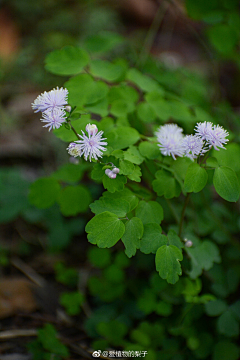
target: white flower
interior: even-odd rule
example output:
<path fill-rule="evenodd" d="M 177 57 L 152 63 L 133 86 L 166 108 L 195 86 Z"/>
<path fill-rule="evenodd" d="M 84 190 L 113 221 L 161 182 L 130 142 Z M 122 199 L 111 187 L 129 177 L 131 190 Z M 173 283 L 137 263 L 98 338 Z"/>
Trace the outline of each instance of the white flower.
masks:
<path fill-rule="evenodd" d="M 196 159 L 198 155 L 202 155 L 208 150 L 203 148 L 204 144 L 204 142 L 199 136 L 195 135 L 187 135 L 183 140 L 183 144 L 185 155 L 186 156 L 190 158 L 192 160 Z"/>
<path fill-rule="evenodd" d="M 39 119 L 43 122 L 47 124 L 42 127 L 49 127 L 49 131 L 52 129 L 58 129 L 66 120 L 66 116 L 65 112 L 63 108 L 57 108 L 57 107 L 55 108 L 46 110 L 43 114 L 42 113 L 43 119 Z"/>
<path fill-rule="evenodd" d="M 67 101 L 68 91 L 65 87 L 65 89 L 61 88 L 59 90 L 58 86 L 57 88 L 52 90 L 48 92 L 45 91 L 45 92 L 38 96 L 32 104 L 32 108 L 37 112 L 41 111 L 44 112 L 48 109 L 50 108 L 52 109 L 56 107 L 62 107 L 65 105 L 67 105 Z"/>
<path fill-rule="evenodd" d="M 183 129 L 179 127 L 175 124 L 165 124 L 167 125 L 160 126 L 158 130 L 155 134 L 157 137 L 159 143 L 158 145 L 162 154 L 166 156 L 172 156 L 175 161 L 177 156 L 183 157 L 184 153 L 183 141 L 184 137 L 182 133 Z"/>
<path fill-rule="evenodd" d="M 74 157 L 79 157 L 77 156 L 81 157 L 82 153 L 80 146 L 81 145 L 79 145 L 74 142 L 73 142 L 71 143 L 70 143 L 67 149 L 69 154 Z"/>
<path fill-rule="evenodd" d="M 214 125 L 210 122 L 206 122 L 201 123 L 198 123 L 195 130 L 197 135 L 201 137 L 202 139 L 206 141 L 206 145 L 209 145 L 209 148 L 214 147 L 215 150 L 221 150 L 218 148 L 222 148 L 224 149 L 226 148 L 222 145 L 225 144 L 230 140 L 226 139 L 226 138 L 229 134 L 224 128 L 218 125 Z"/>
<path fill-rule="evenodd" d="M 93 157 L 97 161 L 98 157 L 102 157 L 102 152 L 107 150 L 102 146 L 107 145 L 107 142 L 102 141 L 106 139 L 107 138 L 102 138 L 103 131 L 101 131 L 97 133 L 96 132 L 91 135 L 91 131 L 89 129 L 88 135 L 87 137 L 83 131 L 82 130 L 82 135 L 78 136 L 83 140 L 79 140 L 75 142 L 79 144 L 79 149 L 81 150 L 81 154 L 83 154 L 86 161 L 89 158 L 90 163 Z M 88 124 L 88 130 L 91 125 L 91 124 Z"/>

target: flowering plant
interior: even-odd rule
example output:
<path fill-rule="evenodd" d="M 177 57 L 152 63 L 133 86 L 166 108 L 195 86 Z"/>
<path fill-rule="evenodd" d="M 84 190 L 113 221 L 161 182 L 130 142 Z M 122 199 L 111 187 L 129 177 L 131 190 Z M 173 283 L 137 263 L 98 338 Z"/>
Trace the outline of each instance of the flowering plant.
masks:
<path fill-rule="evenodd" d="M 63 86 L 40 94 L 32 105 L 33 111 L 42 112 L 41 122 L 62 141 L 69 160 L 50 176 L 41 178 L 31 185 L 29 199 L 32 204 L 40 208 L 48 208 L 57 203 L 64 217 L 80 216 L 85 225 L 88 240 L 92 245 L 88 257 L 91 264 L 100 268 L 101 275 L 91 277 L 88 284 L 90 293 L 101 302 L 115 302 L 119 308 L 119 297 L 131 293 L 129 302 L 132 301 L 133 281 L 126 276 L 135 266 L 139 268 L 134 283 L 137 300 L 131 315 L 134 321 L 142 321 L 137 328 L 131 330 L 130 337 L 134 339 L 142 333 L 156 351 L 161 341 L 164 348 L 166 337 L 171 347 L 171 341 L 181 337 L 188 352 L 184 359 L 206 358 L 213 352 L 213 360 L 226 359 L 218 357 L 227 349 L 237 358 L 236 344 L 229 342 L 228 337 L 236 337 L 239 333 L 236 315 L 239 309 L 239 302 L 234 302 L 230 297 L 239 285 L 239 244 L 235 237 L 239 231 L 238 210 L 240 168 L 239 161 L 240 147 L 235 136 L 237 125 L 234 117 L 222 106 L 211 108 L 211 99 L 206 98 L 207 88 L 199 81 L 203 89 L 201 93 L 187 92 L 195 87 L 196 77 L 191 84 L 191 77 L 170 70 L 150 59 L 142 71 L 128 66 L 125 60 L 119 59 L 111 62 L 91 56 L 81 48 L 67 47 L 49 54 L 46 60 L 46 69 L 54 74 L 71 76 Z M 100 330 L 94 328 L 94 332 L 106 337 L 108 344 L 126 344 L 123 339 L 127 325 L 117 321 L 110 311 L 107 317 L 108 324 Z M 168 319 L 154 323 L 143 322 L 134 308 L 146 315 L 153 313 Z M 201 316 L 219 316 L 217 323 L 211 323 L 209 332 L 198 320 Z M 150 358 L 172 358 L 170 349 L 150 354 Z M 144 266 L 154 272 L 149 278 L 137 280 Z M 215 325 L 218 333 L 218 342 L 212 351 L 213 342 L 211 332 Z M 174 78 L 174 86 L 164 79 L 166 71 Z M 68 306 L 73 296 L 68 294 L 61 302 Z M 163 340 L 153 341 L 163 330 L 167 333 Z M 116 338 L 111 337 L 119 327 L 119 333 Z M 91 329 L 91 318 L 87 326 Z M 101 348 L 97 342 L 95 349 Z M 224 120 L 231 118 L 232 122 Z"/>
<path fill-rule="evenodd" d="M 216 196 L 213 189 L 226 201 L 235 202 L 239 199 L 239 183 L 234 167 L 226 166 L 226 146 L 229 134 L 221 125 L 216 124 L 213 116 L 210 121 L 204 119 L 203 110 L 195 103 L 195 113 L 191 111 L 190 106 L 178 100 L 174 101 L 169 99 L 169 95 L 159 82 L 133 68 L 128 69 L 120 63 L 115 65 L 101 59 L 96 67 L 96 60 L 90 61 L 89 55 L 82 49 L 67 47 L 49 54 L 46 61 L 46 68 L 51 72 L 61 74 L 64 63 L 81 64 L 74 71 L 75 76 L 69 79 L 65 84 L 65 88 L 57 88 L 39 95 L 32 105 L 35 112 L 42 112 L 42 122 L 62 140 L 70 142 L 66 148 L 70 156 L 71 166 L 86 170 L 92 180 L 102 184 L 105 190 L 100 198 L 91 203 L 91 194 L 85 184 L 64 186 L 61 190 L 57 179 L 45 179 L 51 201 L 46 204 L 41 203 L 40 207 L 51 206 L 56 200 L 60 205 L 63 215 L 69 216 L 85 212 L 89 206 L 95 215 L 87 222 L 86 229 L 89 242 L 101 248 L 110 248 L 121 240 L 125 248 L 125 252 L 128 257 L 134 256 L 138 250 L 146 254 L 155 253 L 155 264 L 161 278 L 172 284 L 176 283 L 182 274 L 181 262 L 185 253 L 191 264 L 191 271 L 184 269 L 193 279 L 220 261 L 218 246 L 212 241 L 201 240 L 198 233 L 189 225 L 185 215 L 191 193 L 197 194 L 206 187 Z M 166 205 L 172 198 L 178 209 L 182 202 L 182 209 L 179 216 L 173 210 L 173 218 L 168 225 L 164 222 Z M 30 199 L 33 204 L 39 204 L 38 182 L 31 187 Z M 208 257 L 209 266 L 205 267 L 194 255 L 204 248 L 202 256 Z M 195 127 L 195 134 L 184 135 L 184 131 Z M 57 63 L 57 54 L 65 61 Z M 89 74 L 79 73 L 87 67 Z M 184 112 L 184 116 L 178 114 L 178 107 Z M 180 203 L 176 203 L 175 198 L 180 198 Z"/>

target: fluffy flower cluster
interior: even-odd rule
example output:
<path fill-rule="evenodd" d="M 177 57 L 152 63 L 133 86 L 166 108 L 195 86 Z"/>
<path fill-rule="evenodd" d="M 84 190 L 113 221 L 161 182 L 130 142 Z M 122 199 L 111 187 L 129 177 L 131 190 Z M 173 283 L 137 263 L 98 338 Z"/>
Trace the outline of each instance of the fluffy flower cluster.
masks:
<path fill-rule="evenodd" d="M 65 105 L 68 105 L 67 101 L 68 91 L 67 89 L 60 88 L 56 87 L 58 88 L 52 90 L 48 92 L 45 92 L 38 96 L 32 104 L 32 108 L 37 112 L 41 111 L 43 117 L 41 121 L 47 124 L 42 127 L 49 127 L 49 131 L 52 129 L 58 129 L 66 120 Z"/>
<path fill-rule="evenodd" d="M 159 128 L 155 134 L 158 140 L 158 145 L 162 154 L 166 156 L 172 156 L 175 161 L 177 156 L 184 156 L 188 157 L 193 160 L 200 156 L 204 155 L 208 151 L 209 151 L 213 146 L 215 150 L 220 150 L 219 148 L 225 149 L 224 145 L 229 141 L 226 137 L 230 134 L 219 125 L 214 125 L 210 122 L 197 123 L 195 130 L 195 135 L 190 135 L 184 136 L 182 133 L 183 129 L 179 127 L 175 124 L 167 124 L 159 127 Z"/>
<path fill-rule="evenodd" d="M 70 143 L 67 149 L 69 154 L 74 157 L 81 157 L 83 154 L 85 161 L 89 159 L 90 163 L 92 159 L 98 160 L 99 157 L 102 157 L 103 151 L 106 151 L 106 148 L 103 146 L 108 144 L 105 142 L 106 138 L 102 138 L 103 131 L 98 131 L 98 129 L 96 125 L 87 124 L 86 128 L 86 132 L 88 133 L 88 137 L 82 130 L 82 135 L 78 135 L 81 140 L 78 140 L 74 142 Z"/>

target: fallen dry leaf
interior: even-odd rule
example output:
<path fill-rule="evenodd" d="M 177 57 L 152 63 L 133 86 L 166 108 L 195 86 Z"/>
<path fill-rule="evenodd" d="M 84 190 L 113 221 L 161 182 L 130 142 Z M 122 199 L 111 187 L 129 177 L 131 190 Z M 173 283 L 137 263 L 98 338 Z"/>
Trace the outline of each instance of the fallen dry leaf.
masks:
<path fill-rule="evenodd" d="M 0 318 L 4 318 L 18 313 L 19 311 L 28 313 L 34 311 L 37 307 L 37 305 L 33 295 L 30 287 L 32 284 L 31 282 L 23 278 L 8 278 L 0 280 Z"/>

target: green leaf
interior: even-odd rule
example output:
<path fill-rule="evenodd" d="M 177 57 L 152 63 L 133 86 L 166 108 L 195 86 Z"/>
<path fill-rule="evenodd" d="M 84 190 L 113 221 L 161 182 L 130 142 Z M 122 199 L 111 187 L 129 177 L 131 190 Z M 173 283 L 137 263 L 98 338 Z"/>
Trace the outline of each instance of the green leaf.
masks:
<path fill-rule="evenodd" d="M 77 315 L 79 314 L 81 310 L 81 306 L 83 303 L 85 299 L 84 300 L 84 295 L 78 291 L 74 292 L 65 292 L 60 295 L 60 299 L 59 299 L 61 306 L 62 304 L 65 308 L 67 313 L 71 316 Z"/>
<path fill-rule="evenodd" d="M 141 182 L 141 175 L 142 177 L 141 168 L 137 165 L 135 165 L 134 171 L 130 174 L 128 176 L 129 179 L 133 181 L 140 182 Z"/>
<path fill-rule="evenodd" d="M 154 191 L 156 192 L 158 196 L 162 196 L 163 195 L 166 199 L 170 199 L 174 197 L 178 197 L 179 196 L 181 192 L 181 188 L 178 182 L 173 176 L 172 174 L 164 170 L 160 170 L 155 173 L 156 178 L 152 183 Z"/>
<path fill-rule="evenodd" d="M 166 236 L 162 234 L 162 230 L 160 226 L 155 223 L 152 223 L 144 225 L 144 231 L 143 236 L 140 242 L 140 251 L 146 254 L 150 254 L 151 253 L 155 254 L 158 248 L 168 243 L 168 240 Z"/>
<path fill-rule="evenodd" d="M 206 164 L 207 166 L 213 168 L 215 168 L 220 167 L 218 166 L 222 164 L 219 164 L 216 157 L 209 157 L 208 159 L 207 157 Z"/>
<path fill-rule="evenodd" d="M 182 242 L 174 230 L 169 230 L 168 234 L 167 235 L 168 241 L 170 245 L 173 245 L 177 247 L 181 250 L 184 246 Z"/>
<path fill-rule="evenodd" d="M 137 208 L 136 209 L 136 216 L 142 220 L 143 224 L 155 223 L 160 224 L 164 217 L 163 214 L 163 210 L 161 206 L 158 202 L 154 201 L 150 201 L 148 202 L 144 201 L 140 201 Z"/>
<path fill-rule="evenodd" d="M 235 143 L 231 143 L 227 145 L 226 146 L 226 151 L 222 150 L 218 151 L 214 149 L 212 154 L 217 160 L 220 166 L 225 166 L 229 167 L 236 172 L 240 172 L 240 160 L 239 162 L 240 154 L 240 144 Z"/>
<path fill-rule="evenodd" d="M 110 320 L 112 321 L 98 323 L 97 328 L 97 332 L 111 343 L 114 345 L 121 345 L 123 342 L 123 337 L 127 334 L 128 330 L 128 326 L 124 323 L 117 320 Z"/>
<path fill-rule="evenodd" d="M 134 144 L 138 141 L 140 137 L 138 131 L 133 128 L 130 127 L 120 126 L 104 134 L 107 138 L 108 145 L 112 147 L 114 150 L 119 149 L 123 149 L 129 147 L 129 146 Z"/>
<path fill-rule="evenodd" d="M 69 163 L 62 166 L 56 171 L 51 175 L 51 177 L 57 180 L 63 181 L 66 182 L 73 182 L 73 183 L 78 181 L 82 178 L 83 174 L 91 165 L 85 164 L 73 164 Z"/>
<path fill-rule="evenodd" d="M 88 258 L 91 264 L 95 267 L 97 267 L 101 269 L 109 266 L 111 262 L 111 254 L 109 249 L 101 249 L 97 247 L 91 247 L 88 252 Z"/>
<path fill-rule="evenodd" d="M 186 0 L 186 8 L 188 12 L 189 16 L 190 16 L 195 19 L 198 20 L 202 19 L 203 17 L 204 16 L 217 8 L 217 1 L 214 0 L 210 1 L 206 0 L 198 1 L 197 2 L 193 0 Z"/>
<path fill-rule="evenodd" d="M 173 284 L 175 284 L 179 279 L 179 275 L 182 275 L 181 264 L 178 262 L 183 260 L 183 256 L 181 250 L 179 250 L 176 246 L 172 245 L 162 245 L 157 251 L 155 260 L 156 262 L 156 269 L 159 273 L 159 274 L 162 279 L 166 279 L 168 283 Z"/>
<path fill-rule="evenodd" d="M 125 232 L 121 239 L 126 249 L 125 251 L 126 255 L 130 258 L 136 254 L 136 251 L 139 247 L 139 243 L 141 238 L 143 234 L 143 225 L 142 221 L 138 218 L 136 217 L 132 217 L 125 225 Z"/>
<path fill-rule="evenodd" d="M 109 91 L 108 96 L 109 102 L 112 103 L 113 101 L 121 99 L 126 101 L 128 102 L 135 103 L 137 102 L 139 98 L 139 94 L 138 93 L 134 88 L 125 84 L 121 84 L 117 86 L 112 86 Z"/>
<path fill-rule="evenodd" d="M 196 193 L 201 191 L 205 186 L 207 182 L 208 176 L 206 170 L 196 163 L 192 163 L 188 168 L 184 182 L 184 190 L 187 192 L 192 192 Z"/>
<path fill-rule="evenodd" d="M 133 163 L 129 161 L 125 160 L 120 160 L 119 162 L 119 166 L 120 172 L 118 173 L 125 175 L 129 175 L 133 173 L 135 169 L 135 167 Z"/>
<path fill-rule="evenodd" d="M 122 191 L 118 191 L 114 193 L 111 193 L 107 191 L 103 193 L 103 197 L 106 197 L 114 199 L 122 199 L 128 202 L 130 207 L 130 211 L 132 211 L 137 206 L 139 201 L 135 194 L 130 190 L 126 188 L 125 187 Z"/>
<path fill-rule="evenodd" d="M 172 314 L 172 304 L 168 303 L 164 301 L 161 301 L 157 303 L 156 310 L 155 310 L 158 315 L 164 316 L 166 317 Z"/>
<path fill-rule="evenodd" d="M 218 318 L 217 323 L 217 328 L 219 333 L 230 337 L 234 337 L 234 336 L 238 337 L 239 333 L 239 326 L 238 322 L 230 310 L 227 310 Z"/>
<path fill-rule="evenodd" d="M 82 185 L 77 185 L 79 186 L 68 186 L 64 188 L 61 192 L 58 197 L 58 202 L 60 206 L 60 209 L 63 215 L 68 216 L 73 216 L 79 213 L 83 213 L 87 210 L 89 205 L 91 201 L 91 197 L 90 193 L 88 189 Z"/>
<path fill-rule="evenodd" d="M 68 357 L 69 353 L 67 347 L 60 342 L 57 338 L 57 333 L 53 325 L 49 324 L 46 324 L 43 328 L 38 330 L 38 338 L 41 343 L 45 349 L 57 355 L 59 355 L 63 357 Z"/>
<path fill-rule="evenodd" d="M 151 106 L 155 113 L 157 117 L 164 121 L 168 120 L 171 116 L 171 108 L 168 102 L 162 98 L 162 96 L 159 92 L 155 91 L 148 93 L 145 97 L 148 104 Z"/>
<path fill-rule="evenodd" d="M 127 151 L 125 152 L 124 153 L 124 159 L 129 161 L 135 164 L 139 165 L 144 161 L 144 157 L 142 157 L 138 150 L 136 146 L 131 145 Z"/>
<path fill-rule="evenodd" d="M 221 259 L 218 247 L 212 242 L 211 242 L 207 240 L 205 241 L 204 241 L 194 248 L 190 248 L 186 249 L 187 252 L 191 260 L 192 268 L 191 272 L 189 273 L 190 277 L 194 279 L 200 275 L 201 275 L 203 269 L 207 271 L 211 269 L 213 267 L 214 263 L 220 263 Z"/>
<path fill-rule="evenodd" d="M 158 148 L 157 144 L 151 143 L 147 141 L 143 141 L 145 142 L 141 142 L 139 146 L 139 150 L 142 156 L 149 158 L 147 159 L 152 159 L 152 160 L 157 158 L 158 156 L 159 158 L 160 153 L 159 146 Z"/>
<path fill-rule="evenodd" d="M 98 81 L 94 81 L 90 75 L 86 74 L 81 74 L 71 78 L 71 79 L 64 84 L 69 91 L 69 104 L 76 106 L 90 105 L 99 101 L 106 97 L 108 90 L 108 86 L 104 82 Z"/>
<path fill-rule="evenodd" d="M 86 51 L 80 48 L 71 46 L 67 46 L 59 50 L 55 50 L 46 56 L 45 64 L 45 69 L 50 72 L 54 74 L 61 75 L 74 75 L 82 71 L 83 68 L 88 64 L 89 60 L 89 56 Z"/>
<path fill-rule="evenodd" d="M 145 289 L 144 293 L 138 298 L 137 303 L 138 308 L 147 315 L 155 311 L 157 303 L 156 294 L 155 294 L 147 289 Z"/>
<path fill-rule="evenodd" d="M 36 181 L 30 186 L 29 199 L 30 203 L 39 208 L 44 209 L 52 206 L 56 201 L 60 191 L 60 186 L 57 180 L 50 178 L 41 178 Z"/>
<path fill-rule="evenodd" d="M 91 211 L 97 215 L 103 212 L 108 211 L 115 214 L 120 217 L 125 217 L 127 213 L 128 213 L 130 209 L 130 205 L 129 204 L 126 200 L 120 199 L 109 198 L 105 196 L 106 197 L 101 197 L 100 199 L 95 201 L 94 203 L 90 204 Z"/>
<path fill-rule="evenodd" d="M 133 103 L 123 99 L 119 99 L 112 101 L 111 106 L 110 113 L 115 116 L 118 117 L 125 116 L 125 115 L 134 111 L 134 105 Z"/>
<path fill-rule="evenodd" d="M 126 177 L 118 174 L 116 178 L 115 179 L 111 179 L 106 175 L 103 176 L 103 184 L 104 188 L 108 190 L 109 192 L 113 193 L 116 191 L 120 191 L 124 189 L 124 185 L 127 181 Z"/>
<path fill-rule="evenodd" d="M 84 41 L 84 45 L 87 50 L 94 53 L 100 53 L 107 52 L 111 50 L 125 41 L 124 37 L 116 33 L 108 31 L 101 31 L 96 35 L 90 36 Z"/>
<path fill-rule="evenodd" d="M 239 348 L 234 344 L 228 341 L 221 341 L 216 344 L 214 349 L 213 358 L 211 359 L 216 360 L 238 360 L 239 358 Z"/>
<path fill-rule="evenodd" d="M 155 121 L 156 117 L 155 111 L 153 109 L 147 102 L 142 102 L 137 105 L 137 115 L 139 119 L 145 123 L 152 123 Z"/>
<path fill-rule="evenodd" d="M 135 84 L 142 90 L 146 92 L 157 91 L 161 94 L 162 94 L 165 92 L 155 80 L 143 74 L 138 70 L 134 68 L 130 68 L 127 74 L 127 79 Z"/>
<path fill-rule="evenodd" d="M 103 79 L 110 82 L 114 82 L 116 81 L 124 75 L 125 71 L 125 70 L 122 66 L 114 64 L 108 61 L 98 59 L 94 59 L 90 64 L 90 71 L 92 75 Z"/>
<path fill-rule="evenodd" d="M 117 242 L 123 235 L 125 231 L 125 227 L 121 220 L 118 219 L 117 215 L 111 213 L 107 211 L 98 215 L 97 215 L 88 222 L 85 229 L 88 234 L 88 238 L 89 242 L 93 244 L 97 244 L 98 247 L 103 248 L 109 248 L 115 245 Z"/>
<path fill-rule="evenodd" d="M 107 98 L 105 98 L 98 101 L 91 105 L 85 105 L 85 110 L 90 112 L 94 114 L 97 114 L 101 116 L 107 116 L 109 112 L 108 111 L 108 103 Z"/>
<path fill-rule="evenodd" d="M 222 314 L 227 308 L 227 306 L 226 302 L 220 299 L 218 299 L 214 301 L 211 301 L 205 304 L 205 310 L 208 316 L 218 316 Z"/>
<path fill-rule="evenodd" d="M 238 33 L 233 29 L 226 24 L 216 24 L 208 29 L 207 33 L 209 38 L 215 49 L 224 54 L 227 54 L 231 52 L 234 48 L 238 42 Z"/>
<path fill-rule="evenodd" d="M 216 192 L 224 199 L 230 202 L 236 202 L 239 198 L 239 182 L 236 173 L 231 168 L 224 166 L 219 166 L 221 167 L 215 169 L 213 178 L 213 182 Z"/>
<path fill-rule="evenodd" d="M 110 117 L 104 117 L 106 118 L 102 118 L 100 122 L 98 122 L 97 126 L 99 131 L 101 131 L 106 132 L 111 130 L 114 126 L 114 120 Z"/>
<path fill-rule="evenodd" d="M 186 157 L 179 157 L 175 160 L 174 160 L 171 166 L 172 170 L 174 170 L 175 177 L 176 175 L 182 180 L 184 180 L 189 166 L 190 165 L 192 164 L 192 160 L 190 158 Z M 176 178 L 177 180 L 177 177 Z"/>
<path fill-rule="evenodd" d="M 97 181 L 101 181 L 105 173 L 105 171 L 103 169 L 103 165 L 102 165 L 98 163 L 96 164 L 95 164 L 91 173 L 91 177 L 92 179 Z"/>

